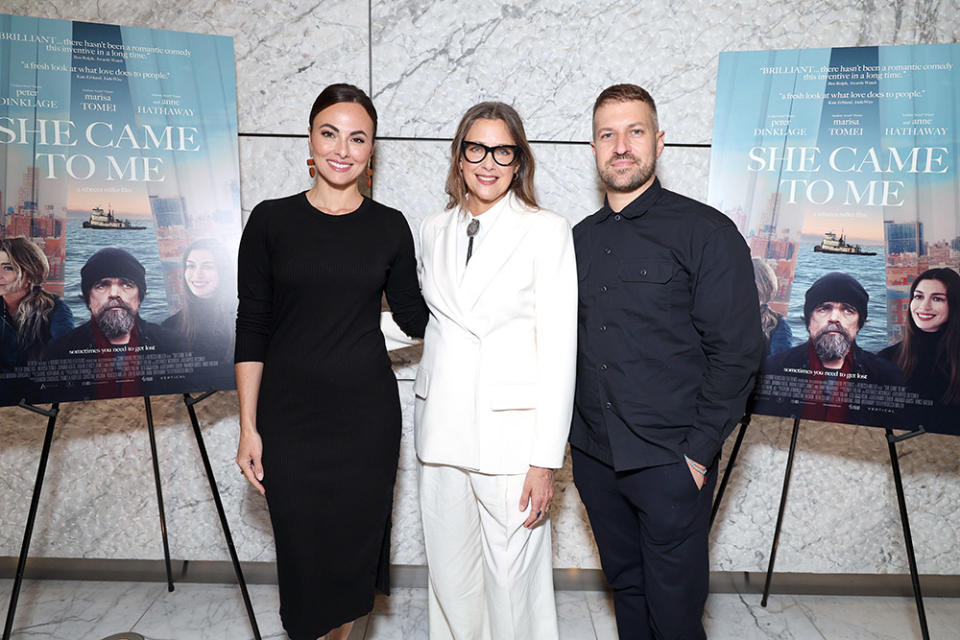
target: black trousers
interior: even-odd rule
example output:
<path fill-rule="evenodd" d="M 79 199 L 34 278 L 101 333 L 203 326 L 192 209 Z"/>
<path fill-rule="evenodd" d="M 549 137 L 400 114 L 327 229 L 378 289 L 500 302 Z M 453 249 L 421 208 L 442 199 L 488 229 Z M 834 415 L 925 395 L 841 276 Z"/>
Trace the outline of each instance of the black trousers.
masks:
<path fill-rule="evenodd" d="M 574 480 L 588 514 L 600 554 L 603 571 L 614 593 L 615 613 L 620 640 L 706 640 L 702 619 L 709 584 L 708 535 L 712 498 L 717 476 L 716 463 L 708 471 L 704 487 L 698 490 L 685 461 L 622 473 L 571 446 Z"/>

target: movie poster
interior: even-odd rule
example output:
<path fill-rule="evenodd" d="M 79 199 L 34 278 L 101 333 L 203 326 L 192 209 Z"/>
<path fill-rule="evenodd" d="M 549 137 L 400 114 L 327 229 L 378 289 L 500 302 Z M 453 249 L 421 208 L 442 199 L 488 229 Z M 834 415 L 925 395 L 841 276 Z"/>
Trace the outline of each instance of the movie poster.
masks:
<path fill-rule="evenodd" d="M 236 299 L 235 257 L 241 228 L 233 39 L 226 37 L 78 22 L 0 15 L 0 297 L 0 404 L 98 399 L 233 388 L 233 352 Z"/>
<path fill-rule="evenodd" d="M 752 408 L 757 413 L 826 421 L 960 434 L 960 143 L 960 44 L 741 52 L 720 54 L 711 160 L 710 202 L 736 222 L 752 251 L 767 350 Z"/>

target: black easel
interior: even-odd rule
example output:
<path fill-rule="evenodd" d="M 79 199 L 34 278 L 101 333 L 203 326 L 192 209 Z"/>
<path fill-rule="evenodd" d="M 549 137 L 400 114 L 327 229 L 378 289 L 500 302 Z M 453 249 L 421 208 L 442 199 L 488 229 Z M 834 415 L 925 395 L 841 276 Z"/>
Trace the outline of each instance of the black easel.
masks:
<path fill-rule="evenodd" d="M 37 510 L 57 416 L 59 412 L 59 403 L 54 403 L 48 411 L 21 401 L 18 405 L 23 408 L 48 417 L 48 421 L 40 458 L 32 497 L 15 576 L 13 588 L 11 594 L 2 640 L 9 640 L 12 630 L 17 602 L 23 578 L 24 570 L 36 517 Z"/>
<path fill-rule="evenodd" d="M 144 401 L 154 474 L 163 549 L 168 588 L 168 592 L 174 591 L 170 556 L 162 494 L 154 425 L 150 397 L 144 395 Z"/>
<path fill-rule="evenodd" d="M 923 640 L 929 640 L 929 634 L 922 597 L 912 538 L 900 471 L 896 443 L 926 432 L 922 428 L 898 436 L 894 435 L 891 429 L 886 429 L 886 435 L 903 530 L 911 578 Z M 800 419 L 795 417 L 781 495 L 780 503 L 761 602 L 761 606 L 766 607 L 768 599 L 790 481 L 798 436 Z"/>
<path fill-rule="evenodd" d="M 243 600 L 254 636 L 255 640 L 261 640 L 261 637 L 246 584 L 223 507 L 216 481 L 207 453 L 203 439 L 197 415 L 194 406 L 216 392 L 208 391 L 194 398 L 187 394 L 183 396 L 197 442 L 206 474 L 218 513 Z"/>
<path fill-rule="evenodd" d="M 36 517 L 37 510 L 51 445 L 56 419 L 59 412 L 59 404 L 55 403 L 47 411 L 21 400 L 18 406 L 48 417 L 48 422 L 39 464 L 32 498 L 11 596 L 2 640 L 9 640 L 12 630 L 15 613 Z M 168 587 L 168 591 L 174 590 L 169 552 L 156 446 L 155 433 L 150 398 L 145 395 L 144 400 L 157 496 L 162 540 Z"/>
<path fill-rule="evenodd" d="M 59 412 L 59 403 L 54 403 L 48 411 L 22 401 L 20 407 L 48 417 L 48 421 L 21 549 L 10 599 L 2 640 L 10 640 L 18 599 L 31 540 L 57 416 Z M 212 390 L 194 399 L 184 393 L 184 400 L 198 444 L 205 469 L 224 532 L 255 640 L 262 640 L 240 565 L 226 519 L 218 489 L 204 444 L 197 417 L 193 405 L 212 395 Z M 154 426 L 150 398 L 146 395 L 144 399 L 153 466 L 168 587 L 168 591 L 174 590 L 161 487 Z"/>
<path fill-rule="evenodd" d="M 916 436 L 926 432 L 921 426 L 918 430 L 905 433 L 899 436 L 895 435 L 890 428 L 886 429 L 886 436 L 897 495 L 911 578 L 923 640 L 929 640 L 929 634 L 922 597 L 912 537 L 908 519 L 907 508 L 903 488 L 896 445 L 899 442 Z"/>
<path fill-rule="evenodd" d="M 728 461 L 714 499 L 709 524 L 710 529 L 715 520 L 732 471 L 735 466 L 737 457 L 743 441 L 747 427 L 749 426 L 751 418 L 751 414 L 747 414 L 741 419 L 738 433 Z"/>
<path fill-rule="evenodd" d="M 800 419 L 795 417 L 793 424 L 791 438 L 781 495 L 774 535 L 761 602 L 762 607 L 766 608 L 779 540 L 792 471 L 799 431 Z"/>

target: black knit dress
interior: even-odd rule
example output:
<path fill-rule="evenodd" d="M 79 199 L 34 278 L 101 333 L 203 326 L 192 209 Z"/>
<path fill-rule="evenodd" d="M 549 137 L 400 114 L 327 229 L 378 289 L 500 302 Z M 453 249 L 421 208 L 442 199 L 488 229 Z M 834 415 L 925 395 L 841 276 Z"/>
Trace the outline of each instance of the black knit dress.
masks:
<path fill-rule="evenodd" d="M 398 325 L 408 334 L 422 337 L 428 313 L 420 295 L 412 235 L 401 213 L 368 199 L 348 215 L 332 216 L 315 209 L 303 194 L 262 202 L 252 211 L 241 240 L 238 267 L 239 302 L 235 361 L 262 361 L 264 365 L 257 410 L 257 428 L 263 440 L 264 487 L 275 536 L 282 623 L 293 640 L 315 640 L 332 629 L 371 611 L 375 587 L 388 589 L 389 529 L 401 429 L 398 392 L 379 326 L 381 295 L 384 290 Z"/>

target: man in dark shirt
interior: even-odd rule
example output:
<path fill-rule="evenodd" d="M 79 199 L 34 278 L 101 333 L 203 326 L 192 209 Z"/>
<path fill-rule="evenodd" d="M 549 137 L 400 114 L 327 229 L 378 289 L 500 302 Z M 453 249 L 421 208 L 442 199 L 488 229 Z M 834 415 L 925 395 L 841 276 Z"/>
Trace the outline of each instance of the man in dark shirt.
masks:
<path fill-rule="evenodd" d="M 594 105 L 592 149 L 607 196 L 603 208 L 574 227 L 579 280 L 579 346 L 575 408 L 570 437 L 576 485 L 590 517 L 605 574 L 613 590 L 620 638 L 706 638 L 701 620 L 708 589 L 707 529 L 720 447 L 741 416 L 764 350 L 759 308 L 749 251 L 735 225 L 715 209 L 662 188 L 654 173 L 664 145 L 652 96 L 636 85 L 615 85 L 602 92 Z"/>

